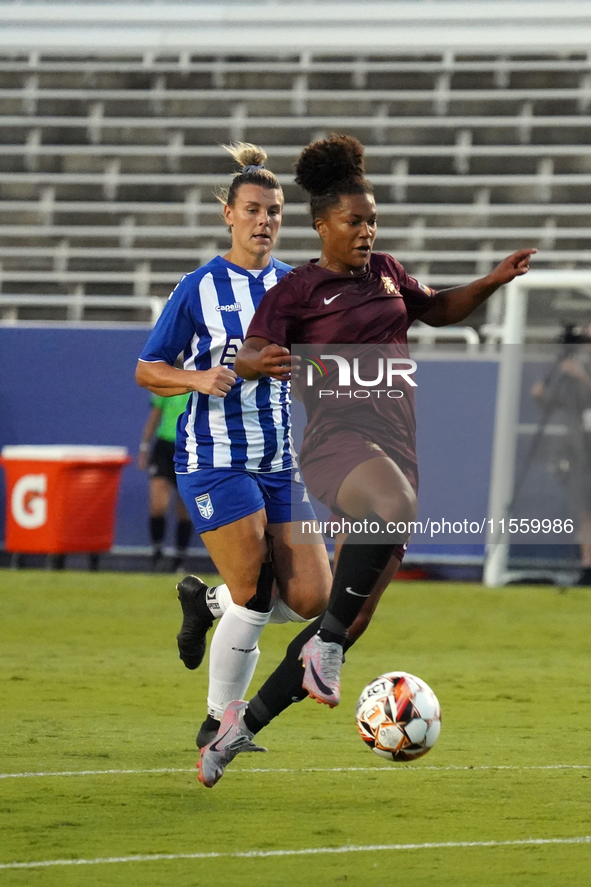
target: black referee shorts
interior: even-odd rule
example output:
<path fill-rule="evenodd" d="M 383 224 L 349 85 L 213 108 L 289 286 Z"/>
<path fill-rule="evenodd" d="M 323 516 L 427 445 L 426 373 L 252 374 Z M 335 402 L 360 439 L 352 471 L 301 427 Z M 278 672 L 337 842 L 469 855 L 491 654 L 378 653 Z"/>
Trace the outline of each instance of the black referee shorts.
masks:
<path fill-rule="evenodd" d="M 174 466 L 175 442 L 157 438 L 151 451 L 148 469 L 150 477 L 154 478 L 158 477 L 163 478 L 176 487 L 176 476 Z"/>

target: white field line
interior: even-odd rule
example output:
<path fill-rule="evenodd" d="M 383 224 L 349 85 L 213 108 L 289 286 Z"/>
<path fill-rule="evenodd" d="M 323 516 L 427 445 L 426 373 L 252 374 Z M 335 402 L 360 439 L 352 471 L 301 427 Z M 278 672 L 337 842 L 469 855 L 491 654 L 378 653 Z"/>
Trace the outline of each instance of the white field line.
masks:
<path fill-rule="evenodd" d="M 517 765 L 493 765 L 471 766 L 448 765 L 444 766 L 418 765 L 393 765 L 393 766 L 316 768 L 268 768 L 234 769 L 227 770 L 229 774 L 271 773 L 345 773 L 358 772 L 419 773 L 424 771 L 435 772 L 508 771 L 591 770 L 591 765 L 560 764 L 523 766 Z M 143 775 L 173 773 L 188 773 L 195 772 L 195 767 L 189 768 L 118 769 L 6 773 L 0 775 L 0 779 L 45 778 L 115 775 Z"/>
<path fill-rule="evenodd" d="M 326 854 L 342 854 L 363 852 L 428 850 L 432 849 L 487 848 L 556 845 L 580 845 L 591 844 L 591 835 L 582 837 L 546 838 L 531 838 L 518 840 L 496 841 L 435 842 L 427 843 L 359 845 L 348 845 L 340 847 L 328 847 L 275 850 L 268 851 L 254 850 L 239 852 L 180 853 L 176 854 L 155 854 L 87 859 L 68 859 L 31 862 L 16 862 L 0 864 L 0 870 L 9 869 L 20 869 L 43 868 L 58 866 L 93 865 L 138 862 L 223 859 L 238 858 L 262 858 L 321 855 Z"/>

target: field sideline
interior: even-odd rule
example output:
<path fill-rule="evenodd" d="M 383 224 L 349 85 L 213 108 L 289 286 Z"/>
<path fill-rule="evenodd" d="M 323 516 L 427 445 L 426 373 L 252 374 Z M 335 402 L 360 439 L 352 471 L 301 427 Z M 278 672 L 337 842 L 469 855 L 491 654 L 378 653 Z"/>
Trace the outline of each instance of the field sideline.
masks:
<path fill-rule="evenodd" d="M 189 673 L 177 659 L 175 636 L 180 622 L 173 576 L 1 570 L 0 575 L 0 699 L 3 735 L 0 762 L 0 884 L 51 887 L 141 886 L 210 887 L 218 881 L 264 887 L 353 884 L 374 887 L 544 885 L 585 882 L 591 869 L 591 755 L 590 590 L 516 587 L 493 591 L 469 584 L 397 583 L 387 594 L 369 631 L 349 655 L 343 673 L 343 702 L 332 712 L 309 701 L 294 706 L 260 735 L 268 755 L 239 756 L 213 791 L 196 782 L 194 733 L 204 713 L 206 670 Z M 442 736 L 430 755 L 410 765 L 389 765 L 367 750 L 355 730 L 353 712 L 358 693 L 379 672 L 404 668 L 427 680 L 443 706 Z M 272 670 L 297 626 L 270 626 L 263 635 L 256 685 Z"/>

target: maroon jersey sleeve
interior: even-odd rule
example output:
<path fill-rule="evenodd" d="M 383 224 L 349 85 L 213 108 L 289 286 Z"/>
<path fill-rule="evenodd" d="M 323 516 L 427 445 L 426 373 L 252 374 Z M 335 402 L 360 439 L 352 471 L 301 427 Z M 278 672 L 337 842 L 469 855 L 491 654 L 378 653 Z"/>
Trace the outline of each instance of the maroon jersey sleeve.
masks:
<path fill-rule="evenodd" d="M 261 337 L 267 339 L 271 342 L 288 348 L 292 342 L 297 341 L 297 331 L 299 320 L 301 316 L 301 298 L 300 287 L 294 272 L 290 272 L 265 293 L 258 306 L 246 333 L 246 337 Z"/>
<path fill-rule="evenodd" d="M 414 320 L 419 318 L 431 308 L 433 307 L 437 291 L 421 283 L 416 279 L 408 274 L 400 263 L 392 257 L 388 256 L 388 260 L 395 266 L 398 279 L 400 292 L 404 299 L 406 305 L 408 317 L 408 324 L 411 325 Z"/>

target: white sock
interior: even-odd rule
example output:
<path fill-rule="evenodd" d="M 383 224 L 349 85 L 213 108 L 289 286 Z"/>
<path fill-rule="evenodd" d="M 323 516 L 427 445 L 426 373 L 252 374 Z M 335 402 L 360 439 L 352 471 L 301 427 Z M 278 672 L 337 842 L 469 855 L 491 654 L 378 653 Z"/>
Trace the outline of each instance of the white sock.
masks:
<path fill-rule="evenodd" d="M 273 604 L 273 609 L 271 614 L 270 623 L 279 624 L 290 622 L 302 623 L 312 621 L 312 619 L 305 619 L 288 606 L 280 597 L 273 596 L 272 602 Z"/>
<path fill-rule="evenodd" d="M 205 600 L 208 607 L 214 619 L 220 619 L 232 602 L 231 594 L 226 584 L 222 584 L 214 587 L 209 587 L 206 593 Z"/>
<path fill-rule="evenodd" d="M 219 720 L 230 701 L 244 698 L 255 670 L 259 655 L 258 640 L 263 629 L 269 620 L 270 613 L 260 613 L 231 603 L 220 620 L 210 645 L 209 666 L 208 713 Z"/>

